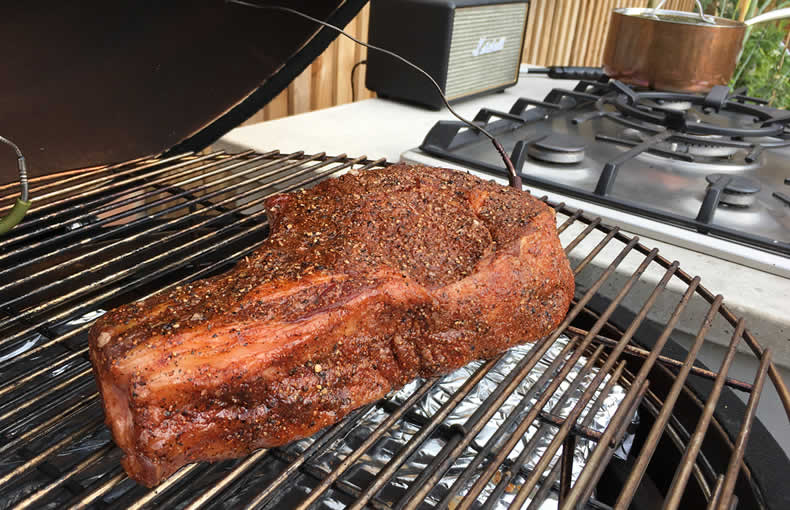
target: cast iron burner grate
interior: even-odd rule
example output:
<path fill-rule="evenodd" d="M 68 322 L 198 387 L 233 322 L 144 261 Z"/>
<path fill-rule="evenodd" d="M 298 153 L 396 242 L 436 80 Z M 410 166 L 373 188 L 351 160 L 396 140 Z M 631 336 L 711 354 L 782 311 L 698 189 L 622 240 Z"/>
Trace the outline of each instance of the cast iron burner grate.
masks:
<path fill-rule="evenodd" d="M 556 203 L 558 229 L 579 284 L 570 313 L 557 331 L 530 346 L 509 351 L 497 359 L 468 365 L 449 385 L 446 379 L 421 381 L 361 409 L 309 439 L 224 462 L 188 465 L 151 491 L 135 484 L 120 470 L 119 452 L 106 429 L 88 358 L 87 332 L 94 320 L 108 308 L 226 270 L 258 247 L 268 234 L 263 200 L 273 193 L 295 190 L 350 169 L 362 171 L 387 164 L 382 160 L 252 151 L 146 159 L 34 179 L 36 206 L 31 216 L 0 241 L 0 508 L 230 507 L 235 508 L 498 508 L 503 506 L 536 508 L 553 499 L 560 508 L 695 507 L 786 508 L 790 495 L 783 476 L 790 464 L 754 415 L 767 375 L 790 413 L 790 396 L 765 351 L 724 303 L 678 266 L 616 229 Z M 695 360 L 707 334 L 720 329 L 733 332 L 719 371 L 710 371 Z M 733 379 L 726 373 L 739 345 L 760 359 L 752 382 Z M 596 428 L 593 418 L 616 387 L 622 392 L 604 426 Z M 673 339 L 689 317 L 695 330 L 689 351 L 679 350 Z M 657 330 L 650 334 L 648 313 L 667 310 Z M 425 412 L 426 399 L 439 386 L 448 391 Z M 630 317 L 623 304 L 627 296 L 642 306 Z M 572 459 L 583 443 L 589 448 L 581 465 Z M 13 186 L 0 187 L 5 204 L 13 200 Z M 489 426 L 495 414 L 506 419 L 494 432 Z M 542 430 L 540 445 L 529 437 L 533 429 Z M 614 277 L 617 268 L 629 271 L 623 282 Z M 733 395 L 733 389 L 749 397 L 746 405 Z M 681 288 L 680 296 L 667 291 L 669 285 Z M 768 450 L 755 455 L 754 442 Z"/>
<path fill-rule="evenodd" d="M 705 175 L 721 172 L 753 172 L 766 153 L 790 147 L 790 112 L 767 107 L 764 101 L 746 96 L 743 90 L 732 91 L 719 85 L 706 95 L 635 90 L 613 79 L 608 83 L 581 81 L 573 90 L 553 89 L 543 101 L 521 98 L 506 112 L 483 108 L 475 118 L 476 122 L 499 137 L 525 184 L 656 220 L 784 255 L 790 255 L 790 235 L 782 210 L 788 202 L 780 180 L 772 184 L 773 190 L 766 189 L 765 211 L 759 222 L 731 223 L 718 214 L 721 194 L 715 186 L 700 190 L 700 198 L 689 192 L 688 184 L 703 184 Z M 501 176 L 504 171 L 483 136 L 457 121 L 438 121 L 427 135 L 419 149 L 442 159 Z M 568 135 L 574 140 L 564 151 L 556 151 L 553 158 L 535 154 L 547 140 Z M 652 174 L 655 167 L 681 168 L 675 175 L 671 169 L 654 178 L 636 183 L 634 174 Z M 661 191 L 655 201 L 635 199 L 635 190 L 651 188 Z M 664 190 L 662 180 L 671 181 L 679 176 L 685 179 L 682 191 L 672 195 L 671 187 Z M 785 171 L 789 160 L 785 157 L 773 164 Z M 542 165 L 529 165 L 530 157 L 541 160 Z M 581 134 L 587 142 L 586 148 L 577 141 Z M 766 230 L 754 229 L 755 224 L 768 226 Z M 577 158 L 567 158 L 570 148 Z M 695 181 L 694 172 L 701 172 L 700 178 Z M 577 163 L 563 166 L 551 163 Z"/>

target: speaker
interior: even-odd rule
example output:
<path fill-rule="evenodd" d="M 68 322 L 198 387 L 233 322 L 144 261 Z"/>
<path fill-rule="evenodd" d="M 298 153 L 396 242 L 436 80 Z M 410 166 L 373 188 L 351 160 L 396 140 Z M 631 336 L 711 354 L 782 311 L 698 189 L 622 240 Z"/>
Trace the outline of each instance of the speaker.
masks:
<path fill-rule="evenodd" d="M 447 97 L 452 101 L 501 90 L 517 83 L 519 73 L 529 2 L 502 0 L 491 1 L 393 0 L 371 0 L 368 42 L 394 52 L 424 69 L 436 80 Z M 416 103 L 437 110 L 443 105 L 440 95 L 424 76 L 388 55 L 369 49 L 367 59 L 366 86 L 380 96 Z"/>

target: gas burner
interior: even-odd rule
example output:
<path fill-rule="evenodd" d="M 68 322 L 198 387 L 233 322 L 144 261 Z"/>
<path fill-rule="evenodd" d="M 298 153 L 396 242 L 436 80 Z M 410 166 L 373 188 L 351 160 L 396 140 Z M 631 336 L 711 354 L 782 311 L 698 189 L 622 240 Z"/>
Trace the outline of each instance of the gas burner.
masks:
<path fill-rule="evenodd" d="M 666 110 L 681 111 L 686 111 L 692 108 L 692 104 L 690 101 L 670 100 L 660 100 L 656 102 L 661 106 L 661 108 Z"/>
<path fill-rule="evenodd" d="M 716 135 L 728 137 L 770 137 L 783 138 L 787 136 L 785 129 L 790 119 L 786 112 L 777 113 L 768 108 L 734 100 L 727 86 L 716 86 L 706 95 L 649 91 L 636 91 L 615 80 L 610 83 L 610 90 L 597 105 L 600 110 L 606 104 L 612 105 L 625 120 L 645 122 L 654 128 L 659 126 L 683 133 L 694 135 Z M 704 120 L 696 117 L 697 109 L 709 116 Z M 714 114 L 726 115 L 728 120 L 715 118 Z M 731 123 L 732 118 L 740 118 L 739 122 Z M 687 112 L 685 103 L 691 105 Z"/>
<path fill-rule="evenodd" d="M 756 200 L 757 194 L 761 189 L 759 182 L 753 178 L 735 175 L 717 174 L 710 174 L 706 178 L 710 188 L 718 187 L 721 191 L 719 200 L 719 204 L 725 204 L 731 206 L 745 208 L 754 204 Z"/>
<path fill-rule="evenodd" d="M 727 158 L 733 156 L 738 151 L 738 147 L 732 147 L 715 144 L 715 142 L 710 144 L 698 143 L 691 143 L 687 144 L 687 152 L 692 155 L 703 157 L 716 158 Z M 724 137 L 716 137 L 720 139 Z M 711 135 L 712 137 L 717 135 Z"/>
<path fill-rule="evenodd" d="M 574 136 L 554 133 L 541 138 L 528 144 L 527 153 L 532 158 L 545 162 L 563 164 L 573 164 L 583 162 L 585 155 L 585 143 L 581 138 Z"/>
<path fill-rule="evenodd" d="M 727 146 L 716 143 L 718 140 L 727 141 L 726 137 L 715 135 L 708 135 L 702 140 L 690 142 L 672 142 L 662 141 L 654 144 L 655 148 L 659 149 L 663 151 L 681 154 L 687 154 L 699 157 L 724 159 L 732 156 L 738 151 L 738 147 Z M 634 128 L 626 128 L 621 132 L 624 139 L 643 142 L 650 136 Z M 701 140 L 704 137 L 696 137 Z M 710 143 L 706 142 L 710 139 Z"/>

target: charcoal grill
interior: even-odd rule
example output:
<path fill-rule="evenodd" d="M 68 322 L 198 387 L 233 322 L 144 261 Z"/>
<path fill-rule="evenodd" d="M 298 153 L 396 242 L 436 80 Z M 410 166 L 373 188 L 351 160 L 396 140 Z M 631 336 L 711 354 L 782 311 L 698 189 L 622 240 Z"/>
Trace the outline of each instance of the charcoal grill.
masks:
<path fill-rule="evenodd" d="M 93 508 L 285 508 L 497 508 L 505 494 L 514 507 L 539 508 L 546 499 L 557 499 L 560 508 L 757 508 L 785 508 L 790 497 L 782 479 L 790 464 L 754 415 L 768 376 L 790 416 L 790 396 L 771 360 L 771 350 L 762 348 L 736 316 L 694 277 L 627 234 L 561 204 L 549 204 L 557 211 L 558 231 L 577 275 L 592 273 L 592 284 L 579 288 L 568 316 L 556 332 L 532 345 L 464 423 L 448 425 L 447 418 L 496 364 L 496 359 L 478 365 L 433 414 L 423 416 L 413 411 L 438 380 L 419 381 L 407 391 L 362 408 L 312 438 L 231 461 L 186 466 L 151 491 L 133 483 L 120 468 L 120 454 L 106 428 L 87 353 L 87 330 L 103 310 L 224 271 L 257 248 L 268 234 L 263 200 L 272 194 L 298 189 L 353 169 L 363 171 L 388 164 L 384 161 L 320 154 L 232 153 L 217 152 L 148 158 L 35 178 L 30 184 L 37 206 L 21 225 L 0 240 L 0 507 Z M 562 334 L 570 340 L 548 368 L 542 385 L 529 389 L 534 405 L 513 418 L 481 446 L 474 438 Z M 721 366 L 711 371 L 695 360 L 705 338 L 714 327 L 733 331 Z M 673 340 L 681 315 L 703 309 L 691 347 L 683 352 Z M 592 427 L 591 418 L 616 383 L 625 394 L 605 429 Z M 738 380 L 727 375 L 736 351 L 745 349 L 760 361 L 752 381 Z M 412 432 L 375 467 L 369 460 L 388 432 L 398 427 Z M 518 457 L 509 454 L 533 424 L 548 431 L 550 440 L 538 450 L 528 440 Z M 604 300 L 601 290 L 619 266 L 635 268 L 611 299 Z M 551 396 L 579 390 L 579 402 L 563 415 L 548 404 Z M 593 446 L 580 473 L 572 477 L 574 448 L 582 440 Z M 370 433 L 355 437 L 354 430 L 374 413 L 379 417 Z M 657 307 L 669 310 L 661 325 L 649 324 L 648 312 Z M 634 315 L 623 308 L 624 298 L 637 295 L 641 306 Z M 0 187 L 4 208 L 15 198 L 12 184 Z M 633 444 L 626 458 L 613 455 L 626 437 Z M 419 468 L 410 478 L 401 476 L 406 465 Z M 681 286 L 681 297 L 666 291 L 669 285 Z M 451 471 L 455 481 L 436 492 Z M 332 464 L 323 461 L 329 451 L 337 453 Z M 537 459 L 530 467 L 524 463 L 527 454 Z M 579 360 L 585 360 L 579 372 L 570 373 Z"/>

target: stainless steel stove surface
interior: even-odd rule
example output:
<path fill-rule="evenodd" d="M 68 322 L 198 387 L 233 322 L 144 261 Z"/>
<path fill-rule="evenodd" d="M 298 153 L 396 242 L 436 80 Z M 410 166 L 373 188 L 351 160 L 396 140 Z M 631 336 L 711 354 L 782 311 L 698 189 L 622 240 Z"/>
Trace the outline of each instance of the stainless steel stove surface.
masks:
<path fill-rule="evenodd" d="M 615 81 L 607 83 L 581 82 L 573 90 L 553 89 L 543 101 L 518 99 L 508 113 L 482 108 L 475 119 L 497 135 L 527 184 L 676 226 L 677 237 L 696 236 L 700 245 L 726 240 L 729 246 L 725 251 L 742 258 L 745 252 L 754 253 L 750 258 L 787 261 L 763 264 L 763 269 L 790 276 L 790 179 L 790 112 L 768 108 L 760 101 L 719 86 L 706 96 L 635 91 Z M 502 176 L 502 161 L 488 140 L 453 121 L 440 121 L 431 129 L 420 148 L 430 155 Z"/>

